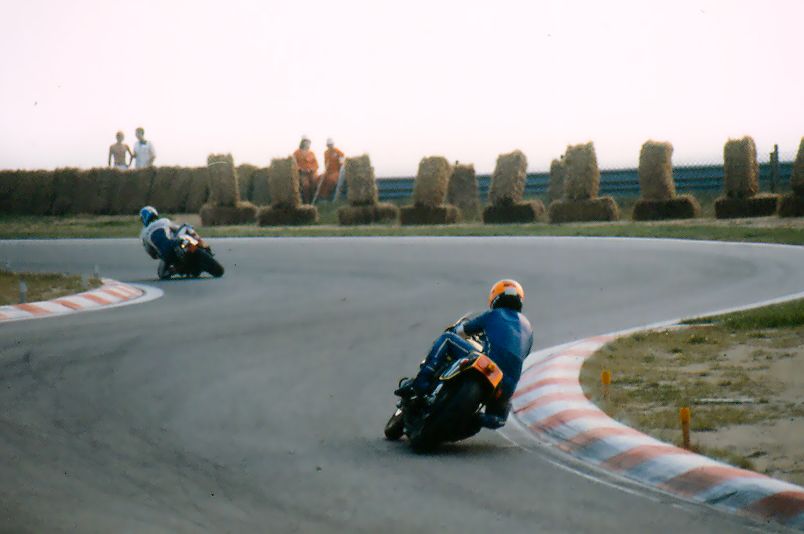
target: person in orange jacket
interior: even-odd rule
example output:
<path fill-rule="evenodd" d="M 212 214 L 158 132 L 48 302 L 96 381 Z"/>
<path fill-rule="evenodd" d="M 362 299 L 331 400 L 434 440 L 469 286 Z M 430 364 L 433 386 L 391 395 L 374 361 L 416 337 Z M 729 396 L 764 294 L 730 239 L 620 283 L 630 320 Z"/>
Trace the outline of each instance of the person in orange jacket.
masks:
<path fill-rule="evenodd" d="M 300 185 L 303 203 L 310 203 L 317 186 L 317 173 L 319 166 L 315 154 L 310 149 L 311 143 L 310 139 L 304 136 L 301 141 L 299 148 L 293 154 L 298 166 L 300 178 Z"/>
<path fill-rule="evenodd" d="M 322 182 L 320 186 L 318 198 L 325 200 L 332 200 L 333 193 L 337 185 L 340 173 L 344 160 L 344 153 L 335 146 L 332 138 L 328 138 L 326 143 L 327 149 L 324 154 L 325 171 L 321 178 Z"/>

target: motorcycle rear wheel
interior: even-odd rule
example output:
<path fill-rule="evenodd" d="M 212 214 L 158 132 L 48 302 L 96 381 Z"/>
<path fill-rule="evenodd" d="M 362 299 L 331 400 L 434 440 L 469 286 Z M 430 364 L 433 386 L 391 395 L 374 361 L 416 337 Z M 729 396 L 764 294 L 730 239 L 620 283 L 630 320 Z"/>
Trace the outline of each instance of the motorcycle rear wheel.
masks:
<path fill-rule="evenodd" d="M 477 411 L 484 394 L 484 389 L 478 381 L 473 379 L 465 379 L 445 392 L 446 397 L 439 402 L 418 432 L 410 436 L 411 446 L 413 450 L 420 453 L 432 451 L 443 441 L 448 441 L 449 437 L 457 434 L 469 424 Z"/>
<path fill-rule="evenodd" d="M 401 409 L 397 408 L 386 424 L 384 432 L 386 438 L 391 441 L 396 441 L 400 439 L 404 433 L 404 413 Z"/>

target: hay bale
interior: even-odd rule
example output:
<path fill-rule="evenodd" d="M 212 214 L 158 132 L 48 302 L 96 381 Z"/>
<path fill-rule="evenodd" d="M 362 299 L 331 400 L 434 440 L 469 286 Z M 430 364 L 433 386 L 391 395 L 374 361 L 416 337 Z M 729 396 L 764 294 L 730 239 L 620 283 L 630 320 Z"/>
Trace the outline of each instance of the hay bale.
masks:
<path fill-rule="evenodd" d="M 457 207 L 450 205 L 431 206 L 415 205 L 402 207 L 400 210 L 400 225 L 440 225 L 457 223 L 460 217 L 460 213 Z"/>
<path fill-rule="evenodd" d="M 735 198 L 726 196 L 718 198 L 715 202 L 715 216 L 719 219 L 744 218 L 770 216 L 776 214 L 778 208 L 780 195 L 767 193 L 741 198 Z"/>
<path fill-rule="evenodd" d="M 424 157 L 420 162 L 414 185 L 414 204 L 418 206 L 431 207 L 435 208 L 443 205 L 446 198 L 449 181 L 452 173 L 452 168 L 446 158 L 439 156 Z"/>
<path fill-rule="evenodd" d="M 804 216 L 804 195 L 800 195 L 795 193 L 790 193 L 782 197 L 779 203 L 778 212 L 779 217 L 800 217 Z"/>
<path fill-rule="evenodd" d="M 209 180 L 209 189 L 210 193 L 208 203 L 217 206 L 235 206 L 240 201 L 238 181 L 238 177 L 231 154 L 210 154 L 207 159 L 207 165 Z"/>
<path fill-rule="evenodd" d="M 251 196 L 250 200 L 257 205 L 269 205 L 271 201 L 269 186 L 269 168 L 257 168 L 254 172 L 252 176 Z"/>
<path fill-rule="evenodd" d="M 373 205 L 353 206 L 343 206 L 339 208 L 337 212 L 339 224 L 346 226 L 376 224 L 388 224 L 396 222 L 399 216 L 399 209 L 396 205 L 389 203 L 378 203 Z"/>
<path fill-rule="evenodd" d="M 571 200 L 584 200 L 597 198 L 600 186 L 600 173 L 597 162 L 594 146 L 592 142 L 584 144 L 569 146 L 566 151 L 564 160 L 566 168 L 566 174 L 564 190 L 564 198 Z M 595 212 L 597 208 L 588 208 Z M 578 208 L 582 211 L 587 208 Z"/>
<path fill-rule="evenodd" d="M 562 159 L 556 159 L 552 160 L 549 173 L 548 198 L 551 202 L 563 198 L 564 194 L 564 185 L 566 177 L 566 167 L 562 156 Z"/>
<path fill-rule="evenodd" d="M 676 194 L 672 171 L 672 163 L 673 145 L 668 142 L 660 142 L 649 140 L 642 145 L 640 152 L 638 172 L 642 199 L 656 201 L 672 199 Z"/>
<path fill-rule="evenodd" d="M 301 205 L 299 170 L 295 158 L 291 157 L 272 159 L 268 172 L 269 193 L 273 207 L 290 209 Z"/>
<path fill-rule="evenodd" d="M 12 209 L 12 196 L 19 182 L 19 171 L 9 170 L 4 171 L 0 171 L 0 214 L 11 213 Z"/>
<path fill-rule="evenodd" d="M 63 215 L 75 213 L 74 208 L 75 194 L 77 190 L 80 170 L 76 168 L 57 168 L 53 174 L 53 199 L 50 212 L 54 215 Z"/>
<path fill-rule="evenodd" d="M 198 168 L 189 168 L 180 170 L 180 174 L 188 173 L 187 179 L 189 183 L 187 196 L 184 210 L 189 213 L 198 212 L 207 201 L 209 197 L 209 180 L 206 166 Z"/>
<path fill-rule="evenodd" d="M 257 170 L 256 166 L 248 164 L 242 164 L 236 167 L 238 180 L 239 194 L 239 199 L 246 201 L 251 201 L 253 188 L 254 175 Z"/>
<path fill-rule="evenodd" d="M 539 200 L 524 202 L 508 203 L 497 205 L 488 205 L 483 212 L 483 222 L 486 224 L 507 224 L 532 223 L 541 220 L 545 213 L 545 208 L 543 203 Z"/>
<path fill-rule="evenodd" d="M 492 175 L 489 193 L 489 203 L 495 205 L 520 203 L 523 197 L 526 183 L 527 161 L 525 154 L 518 150 L 514 150 L 513 152 L 499 155 Z"/>
<path fill-rule="evenodd" d="M 476 220 L 480 211 L 480 204 L 478 192 L 478 186 L 474 166 L 471 164 L 456 164 L 453 169 L 452 175 L 449 181 L 447 197 L 447 203 L 454 205 L 460 210 L 463 220 Z"/>
<path fill-rule="evenodd" d="M 218 206 L 210 204 L 205 204 L 200 210 L 200 216 L 203 226 L 221 226 L 251 224 L 255 222 L 257 214 L 257 208 L 252 203 L 240 201 L 234 206 Z"/>
<path fill-rule="evenodd" d="M 185 209 L 191 189 L 191 174 L 180 167 L 157 167 L 152 188 L 149 197 L 148 203 L 161 211 L 172 213 L 180 213 Z"/>
<path fill-rule="evenodd" d="M 137 214 L 142 207 L 148 204 L 151 189 L 156 172 L 156 168 L 150 167 L 118 173 L 120 177 L 114 184 L 108 212 L 115 214 Z"/>
<path fill-rule="evenodd" d="M 50 213 L 54 195 L 54 173 L 50 171 L 33 170 L 35 171 L 17 171 L 17 184 L 10 196 L 10 212 L 15 214 L 34 215 L 45 215 Z"/>
<path fill-rule="evenodd" d="M 729 139 L 724 147 L 724 178 L 725 194 L 727 198 L 741 199 L 751 197 L 759 191 L 759 170 L 755 143 L 751 137 L 747 136 L 737 140 Z"/>
<path fill-rule="evenodd" d="M 346 158 L 345 163 L 344 175 L 348 193 L 347 198 L 350 205 L 356 206 L 372 205 L 378 203 L 378 191 L 376 183 L 375 174 L 368 155 L 365 154 L 357 157 Z"/>
<path fill-rule="evenodd" d="M 804 196 L 804 138 L 802 136 L 798 150 L 797 155 L 793 164 L 791 178 L 791 187 L 796 195 Z"/>
<path fill-rule="evenodd" d="M 641 199 L 635 204 L 632 216 L 633 220 L 641 221 L 652 220 L 679 219 L 686 219 L 699 217 L 701 212 L 700 205 L 696 198 L 690 195 L 682 195 L 666 200 L 655 200 Z"/>
<path fill-rule="evenodd" d="M 311 205 L 303 205 L 291 206 L 274 204 L 272 206 L 260 208 L 257 213 L 257 224 L 260 226 L 289 226 L 308 225 L 317 223 L 319 219 L 318 211 L 316 207 Z"/>
<path fill-rule="evenodd" d="M 581 222 L 588 221 L 614 221 L 619 219 L 619 207 L 612 197 L 602 197 L 582 200 L 570 200 L 556 201 L 550 204 L 549 209 L 549 218 L 551 223 Z"/>

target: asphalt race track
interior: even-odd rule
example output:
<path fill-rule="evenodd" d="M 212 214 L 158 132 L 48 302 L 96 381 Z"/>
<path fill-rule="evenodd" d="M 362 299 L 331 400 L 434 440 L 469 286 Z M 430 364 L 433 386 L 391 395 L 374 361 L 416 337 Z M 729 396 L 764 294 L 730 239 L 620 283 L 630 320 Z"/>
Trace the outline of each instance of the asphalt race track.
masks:
<path fill-rule="evenodd" d="M 754 522 L 631 487 L 626 491 L 562 468 L 548 452 L 532 447 L 525 449 L 490 431 L 430 456 L 415 456 L 403 444 L 385 442 L 381 430 L 393 407 L 392 391 L 399 377 L 413 372 L 439 330 L 465 311 L 483 309 L 489 284 L 507 275 L 521 280 L 528 294 L 525 310 L 535 328 L 537 349 L 583 337 L 774 298 L 804 290 L 804 248 L 666 241 L 559 238 L 310 239 L 219 239 L 211 242 L 228 271 L 224 278 L 155 282 L 155 266 L 135 240 L 0 241 L 0 260 L 11 259 L 14 269 L 90 272 L 97 263 L 106 277 L 159 286 L 166 294 L 157 301 L 104 311 L 0 325 L 0 531 L 49 531 L 492 532 L 741 532 L 759 528 Z"/>

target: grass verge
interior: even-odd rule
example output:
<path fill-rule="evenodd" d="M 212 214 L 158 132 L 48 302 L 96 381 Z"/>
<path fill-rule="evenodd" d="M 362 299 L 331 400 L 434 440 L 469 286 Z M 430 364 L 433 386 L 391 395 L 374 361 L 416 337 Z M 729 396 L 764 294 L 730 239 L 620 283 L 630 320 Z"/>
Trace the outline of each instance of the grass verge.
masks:
<path fill-rule="evenodd" d="M 178 221 L 185 221 L 198 226 L 202 234 L 209 237 L 339 237 L 362 236 L 563 236 L 669 238 L 726 241 L 761 242 L 804 245 L 804 221 L 776 219 L 719 221 L 703 219 L 689 221 L 653 222 L 578 223 L 553 225 L 544 223 L 524 224 L 485 225 L 475 222 L 454 225 L 426 226 L 373 225 L 349 227 L 337 226 L 333 220 L 337 205 L 330 204 L 321 207 L 322 224 L 302 227 L 260 227 L 253 225 L 202 227 L 197 214 L 179 214 L 172 217 Z M 59 217 L 1 215 L 0 220 L 0 239 L 59 238 L 94 238 L 137 237 L 141 228 L 135 216 L 81 216 Z"/>
<path fill-rule="evenodd" d="M 100 279 L 93 277 L 89 277 L 86 286 L 81 276 L 56 273 L 18 273 L 0 269 L 0 305 L 18 304 L 20 293 L 20 280 L 24 280 L 27 287 L 27 293 L 26 302 L 49 300 L 73 294 L 100 287 L 101 283 Z"/>
<path fill-rule="evenodd" d="M 686 328 L 639 333 L 618 339 L 604 347 L 584 363 L 580 378 L 585 394 L 610 416 L 659 439 L 680 445 L 679 408 L 690 406 L 693 448 L 707 455 L 737 466 L 756 470 L 804 485 L 804 336 L 804 299 L 786 303 L 694 321 Z M 604 397 L 600 377 L 604 368 L 613 374 L 608 398 Z"/>

